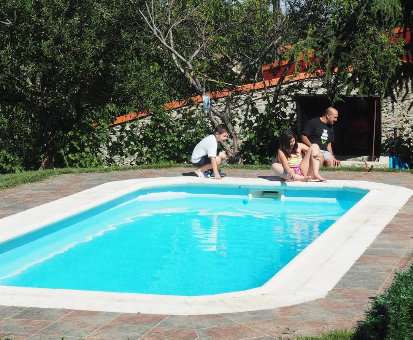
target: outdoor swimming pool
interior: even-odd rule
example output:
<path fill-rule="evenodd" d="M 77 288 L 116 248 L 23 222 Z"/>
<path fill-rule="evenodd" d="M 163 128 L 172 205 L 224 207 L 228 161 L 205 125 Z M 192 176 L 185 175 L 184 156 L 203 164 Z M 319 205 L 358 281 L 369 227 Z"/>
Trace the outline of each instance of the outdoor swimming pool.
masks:
<path fill-rule="evenodd" d="M 360 200 L 367 191 L 349 191 L 344 189 L 317 191 L 287 189 L 272 191 L 238 187 L 178 186 L 140 190 L 18 238 L 0 244 L 0 285 L 7 286 L 133 293 L 196 296 L 242 291 L 262 286 Z"/>
<path fill-rule="evenodd" d="M 102 311 L 163 314 L 182 314 L 187 315 L 225 313 L 273 308 L 300 303 L 325 296 L 349 269 L 397 212 L 402 207 L 412 194 L 411 190 L 405 188 L 377 183 L 359 181 L 329 181 L 325 183 L 286 183 L 259 178 L 226 178 L 220 181 L 190 177 L 139 179 L 107 183 L 62 199 L 0 219 L 0 244 L 9 246 L 21 239 L 37 233 L 44 233 L 45 227 L 63 220 L 73 221 L 90 209 L 99 213 L 112 207 L 111 202 L 125 196 L 131 198 L 136 191 L 162 187 L 193 186 L 202 186 L 217 190 L 227 188 L 248 190 L 253 198 L 245 204 L 242 199 L 242 209 L 249 207 L 263 195 L 265 201 L 272 201 L 274 197 L 289 192 L 294 194 L 285 200 L 298 201 L 304 191 L 310 197 L 324 199 L 333 192 L 342 191 L 353 193 L 367 193 L 363 198 L 296 256 L 274 276 L 260 286 L 240 291 L 199 296 L 187 296 L 132 293 L 119 293 L 67 288 L 40 288 L 9 286 L 0 286 L 0 305 L 81 309 Z M 209 233 L 200 232 L 191 225 L 192 234 L 203 235 L 196 241 L 205 240 L 213 236 L 210 228 Z M 209 242 L 201 243 L 204 249 L 215 245 Z M 175 205 L 170 204 L 167 209 L 173 209 Z M 263 235 L 272 235 L 268 231 Z M 117 253 L 125 251 L 121 248 Z"/>

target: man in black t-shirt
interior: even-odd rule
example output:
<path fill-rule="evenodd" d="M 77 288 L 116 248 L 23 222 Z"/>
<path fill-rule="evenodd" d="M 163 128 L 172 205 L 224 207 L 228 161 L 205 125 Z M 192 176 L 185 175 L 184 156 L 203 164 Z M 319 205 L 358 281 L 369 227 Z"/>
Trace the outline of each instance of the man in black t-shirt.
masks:
<path fill-rule="evenodd" d="M 324 159 L 320 160 L 324 166 L 332 167 L 340 165 L 340 161 L 335 158 L 332 148 L 332 142 L 334 141 L 334 137 L 333 124 L 337 121 L 338 117 L 338 111 L 332 107 L 327 108 L 322 117 L 317 117 L 312 119 L 308 121 L 303 130 L 301 138 L 303 143 L 309 146 L 312 144 L 318 144 Z"/>

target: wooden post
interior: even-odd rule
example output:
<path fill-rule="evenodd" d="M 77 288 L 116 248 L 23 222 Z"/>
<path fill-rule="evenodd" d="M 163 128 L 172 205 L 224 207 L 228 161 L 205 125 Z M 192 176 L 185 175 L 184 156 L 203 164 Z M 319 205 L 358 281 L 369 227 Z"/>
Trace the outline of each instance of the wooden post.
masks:
<path fill-rule="evenodd" d="M 372 154 L 372 161 L 375 161 L 375 142 L 376 128 L 377 110 L 377 99 L 375 99 L 374 104 L 374 116 L 373 133 L 373 137 Z"/>

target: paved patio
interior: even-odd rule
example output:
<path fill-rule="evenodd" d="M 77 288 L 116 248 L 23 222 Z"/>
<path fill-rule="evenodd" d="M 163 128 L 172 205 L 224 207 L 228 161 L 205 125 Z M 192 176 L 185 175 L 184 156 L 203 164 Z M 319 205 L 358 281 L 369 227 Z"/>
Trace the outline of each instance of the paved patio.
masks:
<path fill-rule="evenodd" d="M 196 316 L 156 315 L 82 311 L 76 310 L 31 308 L 0 306 L 0 337 L 19 339 L 88 339 L 92 340 L 141 339 L 253 339 L 261 340 L 276 338 L 293 339 L 298 336 L 317 335 L 336 329 L 351 329 L 364 319 L 364 313 L 373 297 L 391 284 L 395 270 L 407 268 L 411 262 L 413 251 L 413 226 L 411 219 L 413 212 L 413 199 L 412 197 L 341 280 L 325 298 L 293 306 L 250 312 Z M 190 168 L 173 168 L 122 172 L 63 175 L 41 182 L 0 191 L 0 218 L 64 197 L 109 181 L 166 176 L 191 176 Z M 413 176 L 409 173 L 377 173 L 373 171 L 369 173 L 353 172 L 324 172 L 323 176 L 332 179 L 372 181 L 401 186 L 413 189 Z M 272 175 L 269 170 L 249 170 L 225 169 L 227 176 L 240 177 L 267 177 Z"/>

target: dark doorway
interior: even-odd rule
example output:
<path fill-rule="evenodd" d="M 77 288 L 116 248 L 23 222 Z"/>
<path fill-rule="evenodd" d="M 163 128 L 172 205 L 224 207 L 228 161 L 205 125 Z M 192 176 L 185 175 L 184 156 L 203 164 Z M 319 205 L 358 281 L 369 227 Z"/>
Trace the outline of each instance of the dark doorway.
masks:
<path fill-rule="evenodd" d="M 338 120 L 334 125 L 335 140 L 333 144 L 334 153 L 341 159 L 357 158 L 363 156 L 369 156 L 369 159 L 379 157 L 381 150 L 381 125 L 380 102 L 379 97 L 343 96 L 343 101 L 338 102 L 333 105 L 339 112 Z M 323 96 L 300 95 L 296 97 L 298 131 L 300 135 L 307 121 L 312 118 L 321 116 L 326 108 L 330 106 L 330 102 L 327 97 Z"/>

